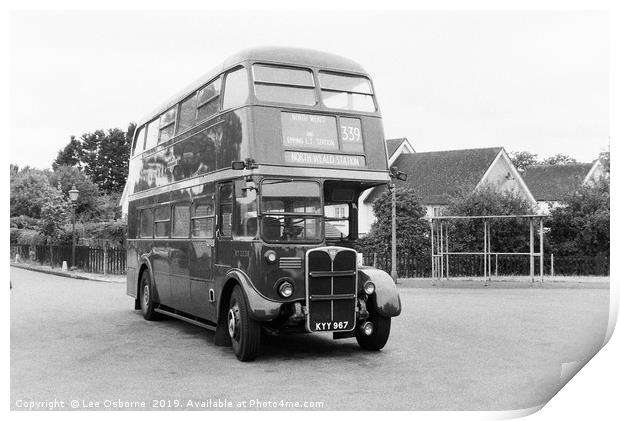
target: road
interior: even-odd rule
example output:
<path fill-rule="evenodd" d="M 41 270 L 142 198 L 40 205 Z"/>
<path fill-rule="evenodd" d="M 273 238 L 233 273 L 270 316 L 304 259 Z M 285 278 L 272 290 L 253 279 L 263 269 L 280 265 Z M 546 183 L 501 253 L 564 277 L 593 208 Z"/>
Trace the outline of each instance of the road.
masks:
<path fill-rule="evenodd" d="M 125 284 L 78 280 L 11 268 L 11 408 L 16 409 L 46 400 L 69 402 L 78 399 L 78 406 L 137 405 L 144 401 L 147 409 L 152 408 L 153 400 L 188 409 L 188 401 L 207 406 L 230 402 L 234 406 L 241 402 L 267 405 L 271 402 L 321 402 L 321 409 L 446 410 L 504 410 L 528 408 L 548 401 L 561 387 L 561 363 L 588 360 L 601 346 L 608 324 L 609 288 L 552 289 L 532 288 L 400 288 L 404 314 L 393 320 L 391 338 L 382 352 L 360 351 L 354 339 L 333 341 L 329 335 L 304 335 L 265 339 L 259 360 L 251 363 L 238 362 L 231 349 L 213 346 L 213 333 L 171 318 L 148 323 L 133 308 L 133 299 L 125 295 Z"/>

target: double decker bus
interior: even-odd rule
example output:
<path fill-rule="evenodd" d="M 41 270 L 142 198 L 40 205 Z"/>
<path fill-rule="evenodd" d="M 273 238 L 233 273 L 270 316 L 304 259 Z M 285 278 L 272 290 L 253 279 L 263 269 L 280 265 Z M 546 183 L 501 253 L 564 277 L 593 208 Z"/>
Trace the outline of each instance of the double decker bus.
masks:
<path fill-rule="evenodd" d="M 215 345 L 231 346 L 240 361 L 254 360 L 259 352 L 262 334 L 331 332 L 334 339 L 355 337 L 362 348 L 379 351 L 387 342 L 392 318 L 400 314 L 402 304 L 391 276 L 377 269 L 358 265 L 356 251 L 351 247 L 357 236 L 358 197 L 364 190 L 389 182 L 385 141 L 380 114 L 370 78 L 361 66 L 346 58 L 312 50 L 289 48 L 256 48 L 236 54 L 146 116 L 138 125 L 133 139 L 127 184 L 128 214 L 127 294 L 135 298 L 135 307 L 149 321 L 163 313 L 215 331 Z"/>

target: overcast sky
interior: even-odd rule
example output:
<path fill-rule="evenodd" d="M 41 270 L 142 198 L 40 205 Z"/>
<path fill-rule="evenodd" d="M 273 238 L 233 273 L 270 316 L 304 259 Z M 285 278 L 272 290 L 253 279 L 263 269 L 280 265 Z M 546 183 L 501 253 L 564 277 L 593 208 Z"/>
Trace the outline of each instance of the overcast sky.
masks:
<path fill-rule="evenodd" d="M 372 75 L 383 116 L 386 137 L 409 137 L 417 151 L 503 146 L 509 151 L 527 150 L 544 157 L 561 152 L 589 162 L 609 143 L 609 28 L 607 15 L 599 12 L 326 12 L 226 12 L 204 11 L 180 12 L 15 12 L 12 21 L 11 163 L 47 168 L 71 136 L 102 128 L 124 128 L 235 51 L 252 46 L 275 45 L 307 47 L 344 55 L 357 61 Z"/>

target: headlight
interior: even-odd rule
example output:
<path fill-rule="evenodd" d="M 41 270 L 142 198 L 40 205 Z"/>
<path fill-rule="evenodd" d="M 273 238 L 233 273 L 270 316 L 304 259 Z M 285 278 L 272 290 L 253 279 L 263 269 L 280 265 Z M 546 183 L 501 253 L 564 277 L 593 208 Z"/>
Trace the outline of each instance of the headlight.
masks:
<path fill-rule="evenodd" d="M 292 296 L 294 292 L 294 288 L 292 284 L 288 281 L 284 281 L 279 285 L 278 289 L 278 293 L 284 298 L 288 298 Z"/>
<path fill-rule="evenodd" d="M 277 258 L 276 252 L 272 250 L 269 250 L 265 252 L 264 256 L 265 260 L 269 263 L 275 263 Z"/>
<path fill-rule="evenodd" d="M 363 287 L 364 291 L 367 295 L 372 295 L 375 291 L 375 286 L 373 282 L 369 281 L 367 281 L 364 285 Z"/>

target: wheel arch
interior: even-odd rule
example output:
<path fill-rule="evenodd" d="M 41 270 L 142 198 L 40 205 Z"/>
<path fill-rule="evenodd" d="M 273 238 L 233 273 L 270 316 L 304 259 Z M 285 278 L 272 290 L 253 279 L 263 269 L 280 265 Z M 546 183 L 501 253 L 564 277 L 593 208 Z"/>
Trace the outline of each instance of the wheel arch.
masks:
<path fill-rule="evenodd" d="M 218 323 L 225 319 L 228 308 L 228 304 L 230 300 L 230 296 L 235 285 L 239 285 L 243 293 L 248 306 L 251 318 L 258 321 L 267 321 L 275 319 L 279 316 L 282 303 L 270 300 L 261 295 L 254 287 L 249 278 L 245 273 L 237 269 L 232 269 L 226 273 L 224 283 L 217 301 L 217 313 Z"/>
<path fill-rule="evenodd" d="M 398 291 L 394 282 L 390 275 L 383 271 L 372 267 L 363 267 L 358 270 L 359 281 L 359 285 L 363 285 L 368 280 L 372 281 L 375 285 L 375 293 L 370 296 L 370 302 L 372 309 L 382 316 L 391 317 L 400 315 L 402 307 L 400 297 Z"/>
<path fill-rule="evenodd" d="M 240 285 L 239 281 L 234 277 L 228 277 L 225 282 L 222 288 L 221 292 L 217 301 L 217 322 L 218 324 L 226 319 L 228 308 L 228 304 L 232 295 L 232 292 L 235 286 Z M 243 286 L 242 288 L 241 288 L 243 293 Z"/>
<path fill-rule="evenodd" d="M 157 303 L 159 300 L 159 298 L 157 290 L 156 281 L 153 275 L 153 271 L 149 260 L 144 256 L 139 260 L 139 267 L 137 283 L 136 287 L 137 293 L 136 300 L 139 302 L 141 295 L 140 285 L 143 273 L 148 270 L 148 272 L 154 292 L 154 298 Z"/>

